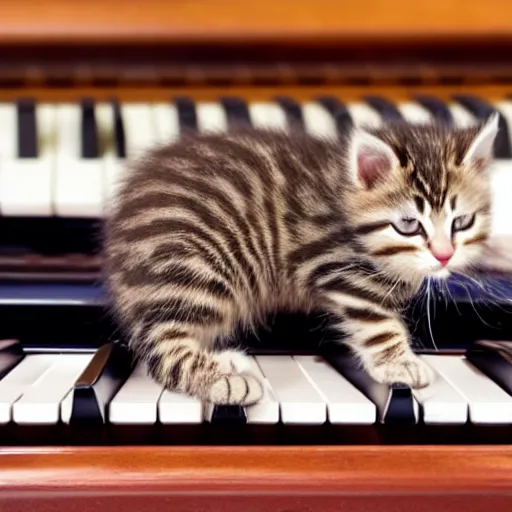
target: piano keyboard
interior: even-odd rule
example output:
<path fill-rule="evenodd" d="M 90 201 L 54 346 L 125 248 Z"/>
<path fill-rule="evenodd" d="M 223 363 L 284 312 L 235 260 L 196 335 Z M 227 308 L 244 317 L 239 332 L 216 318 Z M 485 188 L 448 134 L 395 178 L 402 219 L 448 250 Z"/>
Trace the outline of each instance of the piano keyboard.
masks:
<path fill-rule="evenodd" d="M 286 130 L 293 125 L 316 137 L 335 137 L 352 125 L 378 126 L 387 120 L 404 119 L 413 123 L 428 123 L 437 119 L 463 127 L 485 119 L 496 109 L 500 114 L 500 131 L 495 144 L 496 167 L 512 167 L 512 100 L 489 102 L 474 95 L 454 96 L 447 104 L 434 97 L 421 96 L 405 102 L 394 103 L 382 97 L 368 96 L 357 102 L 345 103 L 338 97 L 321 97 L 302 102 L 284 96 L 268 102 L 248 102 L 242 98 L 224 97 L 212 102 L 194 101 L 188 98 L 177 98 L 167 103 L 99 102 L 86 98 L 76 103 L 39 103 L 30 99 L 22 99 L 14 103 L 0 103 L 0 217 L 44 217 L 93 219 L 103 217 L 108 208 L 109 200 L 115 192 L 127 157 L 134 157 L 152 145 L 178 139 L 183 132 L 222 132 L 239 125 Z"/>
<path fill-rule="evenodd" d="M 180 393 L 165 390 L 149 377 L 142 363 L 134 364 L 118 344 L 106 344 L 93 353 L 63 353 L 57 354 L 25 352 L 19 342 L 6 340 L 0 346 L 0 425 L 76 425 L 93 423 L 112 426 L 161 425 L 174 426 L 224 424 L 307 426 L 331 425 L 336 426 L 413 425 L 512 425 L 512 363 L 495 351 L 474 347 L 463 355 L 431 354 L 420 355 L 436 372 L 437 380 L 428 388 L 411 391 L 408 387 L 378 384 L 362 371 L 346 352 L 328 350 L 324 355 L 251 355 L 253 371 L 262 378 L 266 389 L 264 399 L 256 405 L 245 407 L 212 406 Z"/>

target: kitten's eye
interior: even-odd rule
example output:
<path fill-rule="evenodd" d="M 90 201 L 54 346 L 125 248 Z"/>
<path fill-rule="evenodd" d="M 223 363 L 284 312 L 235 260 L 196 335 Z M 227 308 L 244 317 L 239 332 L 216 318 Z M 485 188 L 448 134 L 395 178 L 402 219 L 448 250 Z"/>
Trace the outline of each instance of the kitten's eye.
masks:
<path fill-rule="evenodd" d="M 472 227 L 475 221 L 475 214 L 470 215 L 465 215 L 459 216 L 454 219 L 452 223 L 452 231 L 461 231 L 466 230 Z"/>
<path fill-rule="evenodd" d="M 421 224 L 417 219 L 411 218 L 403 218 L 396 222 L 393 226 L 397 232 L 405 236 L 412 236 L 420 234 L 422 228 Z"/>

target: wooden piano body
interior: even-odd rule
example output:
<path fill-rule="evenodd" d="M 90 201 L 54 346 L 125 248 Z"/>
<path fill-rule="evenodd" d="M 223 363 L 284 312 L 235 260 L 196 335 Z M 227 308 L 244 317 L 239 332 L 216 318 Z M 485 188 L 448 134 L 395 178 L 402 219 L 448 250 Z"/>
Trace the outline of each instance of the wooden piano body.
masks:
<path fill-rule="evenodd" d="M 506 0 L 434 2 L 407 2 L 399 0 L 358 2 L 326 0 L 289 2 L 217 0 L 123 2 L 42 0 L 37 3 L 21 0 L 3 5 L 0 20 L 0 102 L 29 96 L 37 101 L 73 102 L 87 96 L 98 101 L 117 100 L 135 102 L 166 101 L 175 96 L 187 96 L 197 101 L 214 101 L 222 95 L 238 96 L 251 101 L 265 101 L 283 95 L 302 102 L 326 94 L 353 102 L 366 95 L 379 95 L 397 102 L 424 93 L 446 100 L 459 93 L 474 94 L 491 101 L 512 95 L 512 5 Z M 361 512 L 372 509 L 388 511 L 509 511 L 512 507 L 512 427 L 507 426 L 498 441 L 482 443 L 438 440 L 412 445 L 398 434 L 392 443 L 354 444 L 349 438 L 291 445 L 182 444 L 178 438 L 170 445 L 146 443 L 109 445 L 89 443 L 5 444 L 0 437 L 0 511 L 96 510 L 151 511 L 337 511 Z M 10 268 L 0 265 L 1 275 L 16 274 L 12 287 L 25 285 L 20 275 L 29 262 L 9 258 Z M 26 320 L 21 337 L 39 328 L 32 306 L 15 318 Z M 8 309 L 1 308 L 0 325 L 11 325 Z M 44 327 L 51 338 L 59 318 Z M 504 312 L 499 322 L 510 329 L 510 319 Z M 66 329 L 74 327 L 61 316 Z"/>

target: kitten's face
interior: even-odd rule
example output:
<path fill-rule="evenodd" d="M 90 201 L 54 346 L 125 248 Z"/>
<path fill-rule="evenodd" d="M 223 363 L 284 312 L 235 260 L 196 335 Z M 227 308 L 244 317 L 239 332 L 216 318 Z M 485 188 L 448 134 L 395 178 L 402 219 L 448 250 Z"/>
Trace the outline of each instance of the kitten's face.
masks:
<path fill-rule="evenodd" d="M 391 275 L 407 280 L 418 281 L 428 277 L 446 278 L 453 272 L 463 273 L 480 260 L 491 225 L 491 200 L 489 170 L 494 139 L 497 132 L 497 118 L 493 117 L 481 128 L 455 131 L 440 127 L 398 127 L 372 134 L 364 133 L 358 143 L 352 162 L 362 186 L 357 189 L 351 199 L 353 218 L 359 232 L 361 241 L 375 261 Z"/>

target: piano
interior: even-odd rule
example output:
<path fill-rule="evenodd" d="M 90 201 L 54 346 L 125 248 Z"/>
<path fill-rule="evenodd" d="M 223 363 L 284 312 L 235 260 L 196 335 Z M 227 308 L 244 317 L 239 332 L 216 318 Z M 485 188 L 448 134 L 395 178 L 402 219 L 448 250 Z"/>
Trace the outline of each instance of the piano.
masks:
<path fill-rule="evenodd" d="M 0 29 L 0 510 L 151 511 L 175 510 L 296 512 L 381 510 L 386 511 L 509 511 L 512 504 L 512 266 L 507 258 L 512 234 L 509 212 L 512 186 L 512 11 L 507 1 L 414 3 L 399 1 L 336 2 L 331 0 L 245 3 L 232 0 L 171 2 L 41 0 L 36 4 L 22 0 L 1 6 Z M 459 279 L 425 289 L 407 312 L 415 349 L 440 376 L 434 385 L 421 391 L 375 384 L 332 339 L 326 316 L 279 315 L 246 342 L 256 371 L 264 376 L 268 391 L 264 402 L 249 408 L 216 407 L 159 388 L 131 358 L 110 315 L 102 278 L 101 225 L 126 161 L 153 144 L 178 138 L 185 131 L 228 130 L 233 122 L 283 129 L 294 123 L 313 136 L 338 136 L 350 124 L 377 124 L 400 117 L 416 123 L 438 119 L 464 127 L 486 118 L 492 111 L 500 112 L 500 131 L 496 142 L 493 181 L 497 210 L 494 226 L 495 246 L 478 278 Z"/>

